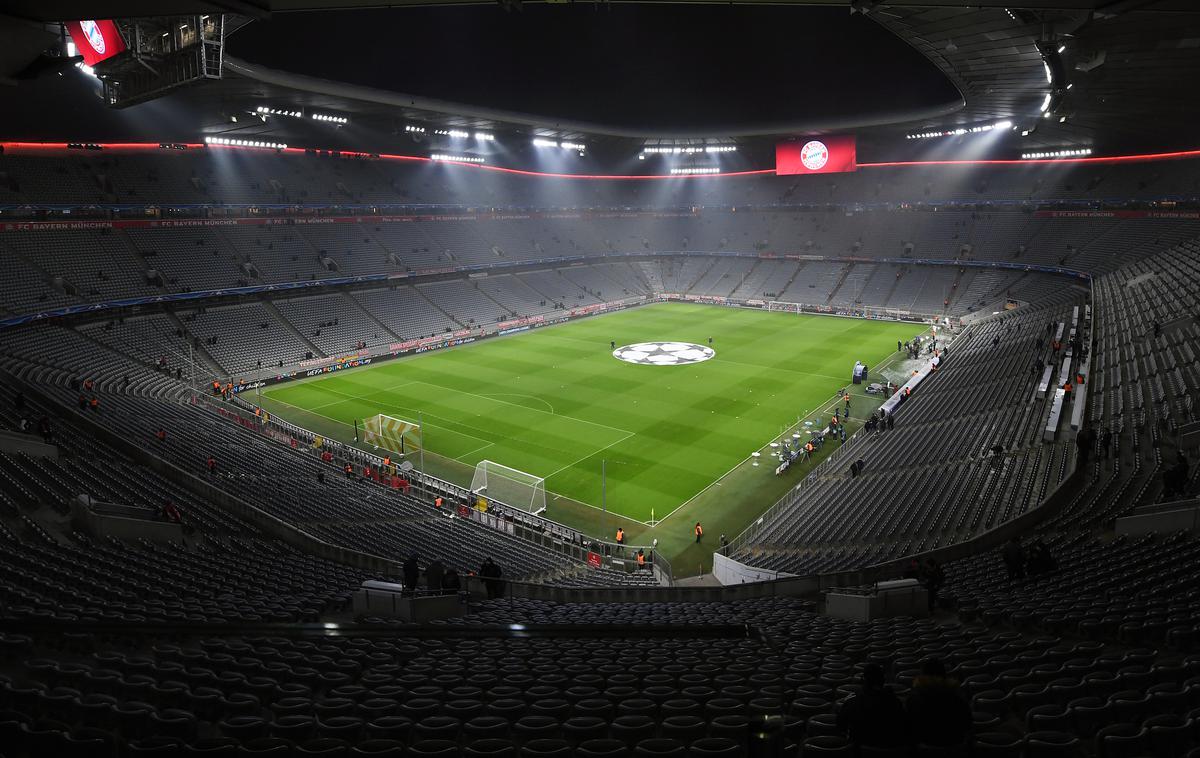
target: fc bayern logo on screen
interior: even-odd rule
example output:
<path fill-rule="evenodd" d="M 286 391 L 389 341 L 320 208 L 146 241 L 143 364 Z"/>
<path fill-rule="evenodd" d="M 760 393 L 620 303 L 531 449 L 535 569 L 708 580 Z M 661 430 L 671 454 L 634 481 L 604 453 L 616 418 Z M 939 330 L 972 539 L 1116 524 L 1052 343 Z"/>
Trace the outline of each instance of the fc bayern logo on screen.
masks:
<path fill-rule="evenodd" d="M 104 55 L 106 48 L 105 40 L 101 30 L 94 20 L 84 20 L 80 22 L 80 27 L 90 46 L 95 50 L 97 54 Z"/>
<path fill-rule="evenodd" d="M 807 143 L 802 147 L 800 155 L 802 164 L 808 169 L 812 171 L 816 171 L 825 167 L 829 159 L 829 152 L 827 146 L 821 141 L 814 140 Z"/>

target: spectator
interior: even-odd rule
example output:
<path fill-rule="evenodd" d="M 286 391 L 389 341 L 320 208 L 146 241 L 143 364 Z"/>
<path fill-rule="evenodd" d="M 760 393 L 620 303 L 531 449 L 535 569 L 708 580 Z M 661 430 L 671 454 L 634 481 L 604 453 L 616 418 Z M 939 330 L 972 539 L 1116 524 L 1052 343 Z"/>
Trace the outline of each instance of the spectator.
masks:
<path fill-rule="evenodd" d="M 957 681 L 947 676 L 943 662 L 935 657 L 924 662 L 921 675 L 915 677 L 906 707 L 913 739 L 916 743 L 943 747 L 964 745 L 969 735 L 972 723 L 971 709 L 960 694 Z"/>
<path fill-rule="evenodd" d="M 457 593 L 461 588 L 461 582 L 457 571 L 452 567 L 447 569 L 442 579 L 441 587 L 444 592 L 451 593 Z"/>
<path fill-rule="evenodd" d="M 98 411 L 100 403 L 98 397 L 93 396 L 88 403 L 88 407 L 93 411 Z"/>
<path fill-rule="evenodd" d="M 1183 452 L 1179 451 L 1175 463 L 1166 471 L 1162 475 L 1163 488 L 1162 497 L 1164 501 L 1172 498 L 1184 496 L 1188 487 L 1189 477 L 1189 463 Z"/>
<path fill-rule="evenodd" d="M 489 555 L 484 561 L 480 568 L 479 573 L 484 582 L 486 591 L 489 599 L 494 599 L 501 596 L 501 579 L 502 573 L 500 568 Z"/>
<path fill-rule="evenodd" d="M 1058 563 L 1047 545 L 1038 537 L 1031 545 L 1028 552 L 1028 573 L 1031 577 L 1049 574 L 1056 572 L 1058 568 Z"/>
<path fill-rule="evenodd" d="M 1100 437 L 1100 454 L 1101 460 L 1106 460 L 1109 456 L 1113 438 L 1113 434 L 1110 428 L 1104 427 L 1102 430 Z"/>
<path fill-rule="evenodd" d="M 871 662 L 862 669 L 862 690 L 846 700 L 837 715 L 837 726 L 855 745 L 885 748 L 898 748 L 907 745 L 909 740 L 909 729 L 903 705 L 893 692 L 885 686 L 884 672 L 880 665 Z"/>
<path fill-rule="evenodd" d="M 155 435 L 157 440 L 161 443 L 165 443 L 166 437 L 166 432 L 164 428 L 160 427 Z"/>
<path fill-rule="evenodd" d="M 931 614 L 936 608 L 937 600 L 940 590 L 945 583 L 945 574 L 938 561 L 930 556 L 921 567 L 920 577 L 928 595 L 928 607 Z"/>
<path fill-rule="evenodd" d="M 216 470 L 217 463 L 214 456 L 210 455 L 206 461 L 206 466 L 208 471 L 210 475 L 214 475 Z"/>
<path fill-rule="evenodd" d="M 1082 465 L 1088 463 L 1095 441 L 1096 436 L 1095 431 L 1089 428 L 1085 428 L 1079 432 L 1076 438 L 1076 442 L 1078 455 L 1078 463 Z"/>
<path fill-rule="evenodd" d="M 420 572 L 417 554 L 412 554 L 404 563 L 402 569 L 405 589 L 415 590 L 418 585 Z"/>
<path fill-rule="evenodd" d="M 165 502 L 160 512 L 160 517 L 165 521 L 178 524 L 182 522 L 182 514 L 169 497 Z"/>
<path fill-rule="evenodd" d="M 1026 557 L 1025 552 L 1018 538 L 1014 535 L 1005 545 L 1002 551 L 1002 557 L 1008 572 L 1008 578 L 1011 580 L 1023 579 L 1025 574 L 1025 563 Z"/>
<path fill-rule="evenodd" d="M 317 481 L 320 485 L 325 483 L 325 476 L 324 471 L 317 471 Z"/>
<path fill-rule="evenodd" d="M 426 568 L 426 577 L 427 589 L 431 592 L 436 593 L 441 591 L 445 572 L 445 565 L 439 560 L 435 560 Z"/>

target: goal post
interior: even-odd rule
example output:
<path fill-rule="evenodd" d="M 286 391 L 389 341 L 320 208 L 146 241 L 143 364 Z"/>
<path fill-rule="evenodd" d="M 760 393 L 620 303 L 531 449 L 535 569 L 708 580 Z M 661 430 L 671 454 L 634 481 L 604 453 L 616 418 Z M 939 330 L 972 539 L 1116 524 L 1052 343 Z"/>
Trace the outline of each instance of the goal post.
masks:
<path fill-rule="evenodd" d="M 476 465 L 471 484 L 471 492 L 476 495 L 534 515 L 541 513 L 546 509 L 544 479 L 540 477 L 487 460 L 482 460 Z"/>
<path fill-rule="evenodd" d="M 801 313 L 803 309 L 802 304 L 782 301 L 776 301 L 772 300 L 767 303 L 767 311 L 782 312 Z"/>
<path fill-rule="evenodd" d="M 362 440 L 364 444 L 387 450 L 395 454 L 410 455 L 419 452 L 424 445 L 421 424 L 383 414 L 364 419 Z"/>

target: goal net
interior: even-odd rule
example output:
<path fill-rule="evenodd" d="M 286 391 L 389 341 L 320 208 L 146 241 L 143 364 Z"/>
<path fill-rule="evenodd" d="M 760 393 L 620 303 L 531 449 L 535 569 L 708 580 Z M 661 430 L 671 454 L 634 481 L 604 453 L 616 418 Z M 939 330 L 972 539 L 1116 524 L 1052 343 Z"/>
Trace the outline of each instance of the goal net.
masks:
<path fill-rule="evenodd" d="M 472 479 L 471 492 L 477 495 L 532 514 L 539 514 L 546 509 L 544 479 L 488 460 L 483 460 L 477 464 Z"/>
<path fill-rule="evenodd" d="M 797 303 L 778 301 L 768 301 L 767 308 L 768 311 L 775 311 L 797 313 L 802 312 L 802 305 Z"/>
<path fill-rule="evenodd" d="M 378 414 L 363 421 L 362 443 L 387 450 L 395 454 L 408 455 L 418 452 L 422 445 L 422 430 L 419 424 L 383 414 Z"/>

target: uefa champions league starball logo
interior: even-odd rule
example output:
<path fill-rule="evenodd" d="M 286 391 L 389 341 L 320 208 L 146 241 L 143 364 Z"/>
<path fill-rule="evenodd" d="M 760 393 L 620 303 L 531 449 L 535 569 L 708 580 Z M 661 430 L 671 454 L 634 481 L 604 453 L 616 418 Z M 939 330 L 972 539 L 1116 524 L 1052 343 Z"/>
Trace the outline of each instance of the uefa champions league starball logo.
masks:
<path fill-rule="evenodd" d="M 712 348 L 690 343 L 672 342 L 650 342 L 633 344 L 620 347 L 613 351 L 613 356 L 622 361 L 636 364 L 666 366 L 693 364 L 709 360 L 716 354 Z"/>
<path fill-rule="evenodd" d="M 807 142 L 802 148 L 800 155 L 802 164 L 808 169 L 812 171 L 816 171 L 822 169 L 827 164 L 829 157 L 829 152 L 827 147 L 823 142 L 816 140 Z"/>
<path fill-rule="evenodd" d="M 79 22 L 83 33 L 91 47 L 95 50 L 97 54 L 104 55 L 106 48 L 105 40 L 101 30 L 94 20 L 84 20 Z"/>

